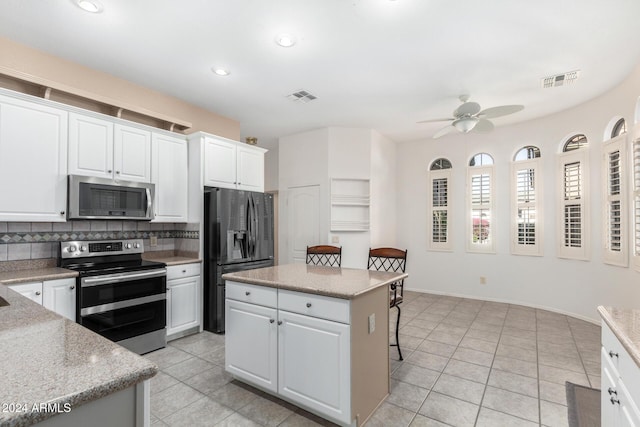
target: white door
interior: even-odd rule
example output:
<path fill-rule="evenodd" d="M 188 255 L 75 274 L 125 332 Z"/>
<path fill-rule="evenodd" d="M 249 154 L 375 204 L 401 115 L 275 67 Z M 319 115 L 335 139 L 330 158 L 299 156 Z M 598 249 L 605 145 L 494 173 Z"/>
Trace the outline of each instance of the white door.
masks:
<path fill-rule="evenodd" d="M 169 280 L 167 283 L 168 288 L 167 297 L 167 335 L 171 335 L 199 325 L 199 304 L 200 276 Z"/>
<path fill-rule="evenodd" d="M 239 145 L 237 147 L 237 184 L 239 189 L 251 191 L 264 192 L 264 152 L 256 148 Z"/>
<path fill-rule="evenodd" d="M 278 393 L 294 402 L 300 403 L 347 424 L 351 424 L 350 401 L 351 392 L 350 385 L 350 326 L 345 324 L 292 313 L 280 310 L 279 314 L 278 367 Z"/>
<path fill-rule="evenodd" d="M 69 174 L 101 177 L 109 179 L 113 177 L 113 123 L 108 121 L 89 116 L 85 116 L 74 113 L 69 113 Z"/>
<path fill-rule="evenodd" d="M 305 262 L 306 254 L 306 247 L 318 244 L 320 240 L 319 207 L 319 185 L 299 187 L 292 187 L 288 189 L 287 215 L 289 224 L 288 235 L 288 258 L 290 262 Z"/>
<path fill-rule="evenodd" d="M 114 128 L 114 178 L 129 181 L 142 182 L 151 183 L 151 132 L 133 127 L 116 124 Z"/>
<path fill-rule="evenodd" d="M 226 299 L 225 304 L 225 356 L 226 370 L 231 374 L 251 383 L 277 393 L 278 343 L 277 309 Z"/>
<path fill-rule="evenodd" d="M 35 282 L 31 283 L 28 283 L 8 286 L 13 290 L 28 298 L 37 303 L 42 305 L 43 301 L 42 292 L 42 282 Z"/>
<path fill-rule="evenodd" d="M 173 138 L 163 135 L 153 134 L 152 157 L 153 161 L 152 174 L 152 182 L 156 185 L 154 202 L 155 214 L 154 222 L 187 222 L 188 201 L 187 197 L 188 191 L 188 154 L 186 140 L 178 138 Z"/>
<path fill-rule="evenodd" d="M 37 222 L 66 222 L 68 117 L 65 111 L 34 103 L 0 95 L 0 221 Z"/>
<path fill-rule="evenodd" d="M 54 280 L 44 281 L 42 287 L 42 302 L 43 306 L 73 321 L 76 321 L 76 279 L 60 279 Z"/>
<path fill-rule="evenodd" d="M 222 141 L 206 137 L 204 144 L 204 185 L 208 186 L 228 188 L 236 188 L 237 184 L 236 173 L 236 146 L 233 142 Z"/>

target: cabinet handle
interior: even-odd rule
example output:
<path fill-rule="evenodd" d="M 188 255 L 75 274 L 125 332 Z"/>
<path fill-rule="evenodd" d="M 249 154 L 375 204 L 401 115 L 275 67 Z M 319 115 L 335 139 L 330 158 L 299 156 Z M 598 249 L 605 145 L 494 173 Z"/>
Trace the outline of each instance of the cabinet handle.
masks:
<path fill-rule="evenodd" d="M 247 296 L 251 295 L 250 294 L 250 291 L 246 291 L 245 294 Z"/>
<path fill-rule="evenodd" d="M 65 215 L 65 211 L 60 211 L 60 215 Z"/>
<path fill-rule="evenodd" d="M 116 174 L 120 174 L 120 171 L 116 171 Z"/>
<path fill-rule="evenodd" d="M 107 173 L 110 173 L 108 174 L 112 173 L 112 170 L 107 170 Z"/>
<path fill-rule="evenodd" d="M 170 288 L 168 287 L 165 289 L 168 291 L 170 291 Z"/>
<path fill-rule="evenodd" d="M 278 321 L 278 325 L 282 325 L 282 321 Z"/>
<path fill-rule="evenodd" d="M 612 405 L 613 405 L 617 404 L 615 403 L 620 404 L 620 401 L 619 400 L 614 398 L 615 397 L 611 397 L 610 402 L 611 400 Z"/>
<path fill-rule="evenodd" d="M 186 270 L 182 270 L 182 273 L 186 273 Z"/>
<path fill-rule="evenodd" d="M 313 305 L 312 304 L 308 302 L 307 304 L 306 302 L 306 307 L 309 308 Z"/>
<path fill-rule="evenodd" d="M 36 295 L 38 296 L 42 294 L 41 293 L 40 291 L 36 291 L 35 294 Z"/>
<path fill-rule="evenodd" d="M 71 290 L 75 289 L 75 285 L 71 285 L 70 288 Z"/>
<path fill-rule="evenodd" d="M 608 391 L 609 395 L 615 394 L 616 395 L 617 395 L 617 391 L 614 388 L 610 387 L 609 386 Z"/>
<path fill-rule="evenodd" d="M 612 351 L 609 351 L 609 355 L 611 358 L 615 357 L 619 357 L 619 354 Z"/>
<path fill-rule="evenodd" d="M 273 323 L 276 321 L 273 319 L 268 320 L 271 322 L 269 323 Z"/>

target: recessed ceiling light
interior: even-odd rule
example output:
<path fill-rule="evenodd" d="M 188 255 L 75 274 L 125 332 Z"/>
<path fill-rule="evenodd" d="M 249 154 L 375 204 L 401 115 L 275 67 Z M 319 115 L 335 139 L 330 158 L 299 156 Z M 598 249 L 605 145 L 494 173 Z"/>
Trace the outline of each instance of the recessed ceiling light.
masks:
<path fill-rule="evenodd" d="M 78 5 L 77 6 L 86 11 L 92 13 L 99 13 L 103 11 L 103 7 L 101 3 L 99 1 L 95 0 L 77 0 L 74 2 Z"/>
<path fill-rule="evenodd" d="M 297 41 L 295 37 L 289 34 L 284 33 L 278 35 L 275 40 L 278 45 L 282 47 L 291 47 L 295 45 Z"/>
<path fill-rule="evenodd" d="M 226 69 L 222 68 L 215 68 L 215 67 L 211 69 L 216 75 L 221 76 L 228 76 L 230 73 L 230 71 Z"/>

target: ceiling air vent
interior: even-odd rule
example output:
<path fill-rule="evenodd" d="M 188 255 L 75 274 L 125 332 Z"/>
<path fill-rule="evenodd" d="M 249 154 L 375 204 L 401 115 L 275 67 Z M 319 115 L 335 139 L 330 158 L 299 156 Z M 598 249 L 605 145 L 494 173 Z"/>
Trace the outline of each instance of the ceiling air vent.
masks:
<path fill-rule="evenodd" d="M 307 91 L 303 90 L 299 90 L 299 91 L 293 93 L 287 96 L 287 98 L 291 100 L 296 102 L 307 103 L 316 99 L 317 99 L 317 97 Z"/>
<path fill-rule="evenodd" d="M 579 76 L 580 70 L 576 70 L 574 71 L 568 72 L 561 74 L 545 77 L 541 79 L 543 89 L 544 88 L 549 88 L 562 86 L 567 85 L 574 82 Z"/>

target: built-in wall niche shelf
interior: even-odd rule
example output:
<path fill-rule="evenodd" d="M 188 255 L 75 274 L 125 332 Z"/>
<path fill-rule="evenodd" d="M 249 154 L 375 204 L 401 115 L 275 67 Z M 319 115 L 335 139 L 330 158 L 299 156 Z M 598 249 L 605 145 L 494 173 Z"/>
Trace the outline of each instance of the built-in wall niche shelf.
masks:
<path fill-rule="evenodd" d="M 354 179 L 332 178 L 330 183 L 331 219 L 331 231 L 368 231 L 370 222 L 370 184 L 368 179 Z"/>

